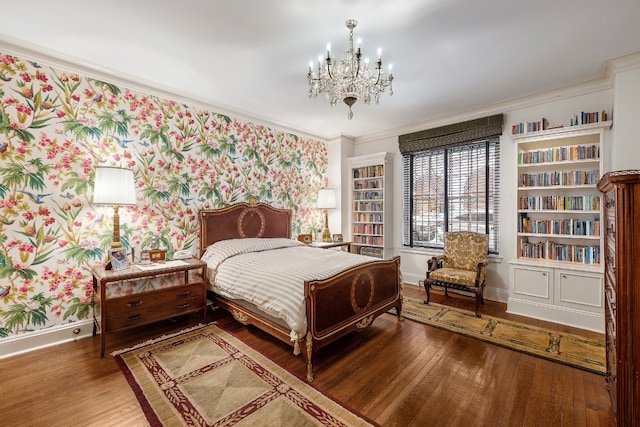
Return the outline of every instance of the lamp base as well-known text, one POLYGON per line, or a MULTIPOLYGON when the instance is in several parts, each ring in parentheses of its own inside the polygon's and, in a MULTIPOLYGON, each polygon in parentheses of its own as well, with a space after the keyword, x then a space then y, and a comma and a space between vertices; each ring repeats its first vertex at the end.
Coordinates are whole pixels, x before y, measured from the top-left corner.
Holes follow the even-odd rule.
POLYGON ((330 243, 334 241, 333 240, 330 232, 328 228, 324 228, 322 236, 322 242, 326 243, 330 243))

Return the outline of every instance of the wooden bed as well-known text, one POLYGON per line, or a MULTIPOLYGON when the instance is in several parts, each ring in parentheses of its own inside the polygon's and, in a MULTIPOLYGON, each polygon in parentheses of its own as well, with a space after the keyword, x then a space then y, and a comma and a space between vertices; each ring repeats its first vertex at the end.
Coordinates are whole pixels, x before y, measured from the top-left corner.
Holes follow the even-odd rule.
MULTIPOLYGON (((289 328, 239 302, 208 291, 215 300, 216 304, 230 312, 236 320, 246 325, 251 324, 294 347, 294 353, 298 354, 300 346, 307 365, 306 380, 313 381, 313 357, 320 348, 353 331, 362 330, 371 324, 376 317, 395 307, 398 319, 401 320, 402 299, 401 290, 400 257, 389 260, 370 259, 371 261, 351 268, 325 280, 305 281, 304 287, 307 321, 306 336, 298 342, 292 342, 289 328)), ((244 238, 291 238, 291 211, 274 208, 264 203, 247 203, 243 202, 219 209, 199 210, 201 236, 200 241, 200 257, 208 246, 220 240, 244 238)))

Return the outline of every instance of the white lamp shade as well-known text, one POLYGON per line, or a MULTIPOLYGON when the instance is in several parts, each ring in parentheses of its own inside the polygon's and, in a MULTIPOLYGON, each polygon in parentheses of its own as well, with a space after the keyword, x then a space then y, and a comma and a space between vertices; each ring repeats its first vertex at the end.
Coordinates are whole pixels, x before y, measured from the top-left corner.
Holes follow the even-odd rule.
POLYGON ((136 193, 133 170, 116 167, 96 167, 94 186, 93 203, 96 205, 114 205, 123 206, 136 204, 136 193))
POLYGON ((332 188, 325 188, 318 191, 317 207, 324 209, 332 209, 336 208, 336 199, 335 190, 332 188))

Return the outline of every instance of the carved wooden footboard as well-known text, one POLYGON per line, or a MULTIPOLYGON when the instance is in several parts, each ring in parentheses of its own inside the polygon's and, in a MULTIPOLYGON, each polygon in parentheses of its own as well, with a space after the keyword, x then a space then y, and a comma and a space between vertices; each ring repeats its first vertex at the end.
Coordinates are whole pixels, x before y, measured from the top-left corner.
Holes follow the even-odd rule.
POLYGON ((401 292, 400 258, 396 257, 387 261, 374 261, 354 267, 328 279, 305 282, 305 295, 307 311, 308 332, 306 338, 307 379, 312 382, 313 376, 312 360, 316 350, 354 330, 361 330, 369 326, 376 317, 395 307, 398 318, 401 320, 402 299, 401 292))

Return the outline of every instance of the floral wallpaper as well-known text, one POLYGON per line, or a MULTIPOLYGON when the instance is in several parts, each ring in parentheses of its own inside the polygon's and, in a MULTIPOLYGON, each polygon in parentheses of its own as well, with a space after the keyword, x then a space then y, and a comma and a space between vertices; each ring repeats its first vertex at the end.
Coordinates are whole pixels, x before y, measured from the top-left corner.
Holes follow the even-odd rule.
POLYGON ((293 209, 293 235, 312 232, 322 225, 322 217, 314 207, 317 190, 326 184, 327 144, 168 100, 143 94, 112 84, 0 53, 0 339, 91 317, 92 267, 103 262, 112 237, 112 207, 92 207, 92 191, 95 166, 111 165, 133 169, 136 181, 138 202, 136 207, 120 208, 121 240, 126 248, 142 249, 155 241, 171 255, 173 250, 190 249, 196 255, 198 246, 198 209, 205 207, 218 207, 246 200, 251 196, 276 207, 293 209))

